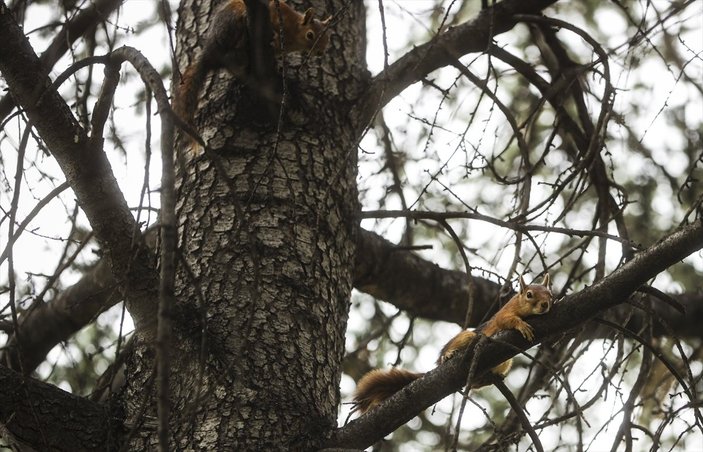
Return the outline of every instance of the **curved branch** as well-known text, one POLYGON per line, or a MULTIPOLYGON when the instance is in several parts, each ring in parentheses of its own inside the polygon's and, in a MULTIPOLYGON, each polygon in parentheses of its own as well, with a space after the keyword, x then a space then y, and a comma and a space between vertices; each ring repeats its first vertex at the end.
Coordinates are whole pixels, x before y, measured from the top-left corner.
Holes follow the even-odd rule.
POLYGON ((358 125, 365 127, 372 119, 377 111, 409 86, 422 79, 431 72, 444 66, 452 64, 457 58, 472 52, 481 52, 487 49, 493 37, 509 30, 519 22, 512 17, 517 14, 537 14, 558 0, 505 0, 489 8, 485 9, 472 21, 450 29, 424 44, 414 48, 373 78, 366 93, 357 104, 356 108, 351 112, 358 125))
POLYGON ((559 233, 571 236, 586 237, 599 237, 619 242, 626 246, 636 249, 639 248, 637 244, 627 239, 601 231, 588 230, 530 224, 526 224, 522 222, 513 220, 503 220, 493 217, 475 212, 447 211, 443 212, 435 211, 403 210, 378 210, 376 211, 364 211, 359 214, 359 218, 365 219, 372 218, 376 219, 383 218, 397 218, 402 217, 416 220, 425 219, 429 219, 437 221, 443 221, 449 219, 469 219, 483 221, 487 223, 513 230, 519 232, 537 231, 559 233))
MULTIPOLYGON (((96 0, 90 5, 68 21, 58 34, 54 38, 51 43, 39 58, 47 74, 54 65, 66 52, 71 44, 72 44, 88 30, 95 26, 100 20, 104 20, 116 9, 120 6, 123 0, 96 0)), ((15 102, 12 96, 6 95, 0 101, 0 122, 7 116, 15 106, 15 102)))
POLYGON ((91 144, 84 129, 80 127, 66 104, 46 76, 41 62, 5 6, 0 4, 0 60, 0 70, 8 85, 13 96, 36 128, 65 175, 89 221, 97 237, 110 259, 112 270, 129 300, 135 305, 147 311, 133 313, 137 325, 146 320, 154 320, 147 314, 154 311, 158 287, 153 255, 144 244, 138 225, 131 213, 117 183, 106 155, 102 148, 91 144))

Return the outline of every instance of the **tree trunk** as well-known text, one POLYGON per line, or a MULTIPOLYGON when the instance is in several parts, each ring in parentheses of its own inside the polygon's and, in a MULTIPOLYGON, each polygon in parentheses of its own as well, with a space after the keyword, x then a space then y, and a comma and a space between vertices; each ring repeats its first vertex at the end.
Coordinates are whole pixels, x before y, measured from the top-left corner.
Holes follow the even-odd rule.
MULTIPOLYGON (((351 287, 358 206, 356 187, 356 130, 351 130, 347 113, 361 87, 360 67, 364 54, 364 5, 355 1, 332 31, 332 43, 322 58, 286 57, 284 108, 279 121, 252 87, 243 86, 223 70, 210 74, 202 91, 195 125, 212 150, 193 149, 186 138, 182 141, 177 187, 180 254, 173 330, 171 388, 171 446, 175 449, 201 448, 211 450, 309 449, 318 446, 336 424, 340 370, 351 287)), ((128 387, 124 395, 128 425, 137 429, 129 447, 143 451, 156 445, 152 339, 140 337, 128 368, 128 387)), ((180 6, 178 59, 183 72, 210 18, 208 2, 186 1, 180 6)))

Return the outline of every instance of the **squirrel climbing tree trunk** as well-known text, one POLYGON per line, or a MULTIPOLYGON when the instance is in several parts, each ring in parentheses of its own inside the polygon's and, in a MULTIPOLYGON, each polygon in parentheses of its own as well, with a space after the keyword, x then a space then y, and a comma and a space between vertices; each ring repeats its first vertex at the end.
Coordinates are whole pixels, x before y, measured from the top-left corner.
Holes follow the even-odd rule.
MULTIPOLYGON (((172 417, 170 431, 172 449, 202 448, 212 450, 314 450, 336 424, 340 371, 351 285, 358 204, 356 188, 356 131, 351 130, 347 113, 360 88, 364 50, 364 11, 361 1, 345 6, 343 1, 287 2, 298 10, 313 6, 321 17, 340 13, 331 29, 331 44, 322 56, 285 55, 281 116, 272 120, 253 88, 242 85, 224 70, 207 75, 200 93, 201 100, 195 122, 209 149, 194 148, 189 140, 181 139, 177 175, 179 248, 182 255, 178 270, 172 351, 171 388, 172 417)), ((125 407, 129 424, 143 426, 130 444, 133 450, 148 450, 156 444, 156 434, 143 427, 152 417, 151 353, 146 339, 137 338, 136 352, 132 355, 125 407)), ((181 72, 192 61, 215 7, 214 3, 184 0, 179 8, 177 59, 181 72)))

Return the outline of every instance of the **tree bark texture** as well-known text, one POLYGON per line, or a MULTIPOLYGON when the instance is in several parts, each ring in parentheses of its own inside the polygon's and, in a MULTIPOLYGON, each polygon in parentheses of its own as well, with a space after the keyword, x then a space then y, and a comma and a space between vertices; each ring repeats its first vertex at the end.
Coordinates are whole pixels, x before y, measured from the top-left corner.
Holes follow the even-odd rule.
MULTIPOLYGON (((171 445, 173 449, 236 450, 309 450, 319 445, 336 425, 341 365, 354 262, 358 206, 356 187, 356 131, 350 129, 347 113, 361 90, 365 16, 362 3, 354 3, 334 26, 330 48, 322 57, 286 56, 283 114, 272 116, 253 86, 244 86, 224 71, 211 73, 201 93, 195 125, 211 149, 204 153, 184 139, 177 182, 180 259, 176 292, 171 373, 171 445)), ((129 379, 125 399, 128 424, 139 432, 130 440, 132 450, 145 450, 156 445, 152 350, 147 343, 137 346, 128 369, 129 379)), ((212 10, 202 2, 187 0, 180 7, 178 55, 183 72, 208 23, 212 10)), ((321 2, 315 2, 318 18, 328 14, 321 2)), ((300 11, 304 6, 290 1, 300 11)))
POLYGON ((109 416, 107 406, 97 404, 85 398, 68 393, 56 387, 22 375, 0 365, 0 433, 4 445, 19 451, 65 451, 96 450, 111 451, 119 449, 117 442, 121 428, 118 418, 109 416))

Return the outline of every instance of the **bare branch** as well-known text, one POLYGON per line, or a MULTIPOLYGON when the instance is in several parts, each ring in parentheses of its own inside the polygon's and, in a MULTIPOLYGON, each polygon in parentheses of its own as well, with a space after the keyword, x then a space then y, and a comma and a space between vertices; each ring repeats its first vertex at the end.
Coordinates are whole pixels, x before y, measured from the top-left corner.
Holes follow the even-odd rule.
POLYGON ((521 423, 522 427, 528 434, 532 440, 536 450, 539 452, 544 452, 544 449, 539 438, 539 437, 530 423, 528 418, 520 404, 510 390, 505 384, 502 379, 494 374, 488 375, 494 380, 493 383, 509 403, 511 407, 521 423))
POLYGON ((13 236, 9 239, 7 244, 0 257, 0 264, 6 259, 12 246, 29 224, 46 205, 52 200, 70 186, 64 182, 55 188, 39 202, 18 226, 13 236))
MULTIPOLYGON (((574 328, 582 326, 590 319, 609 308, 622 303, 639 287, 657 274, 703 247, 703 219, 671 233, 664 239, 637 255, 631 260, 592 286, 565 298, 554 306, 548 314, 531 318, 530 323, 535 332, 535 343, 530 344, 518 333, 512 330, 499 333, 485 348, 478 358, 476 374, 480 375, 516 353, 545 340, 559 336, 574 328)), ((459 389, 465 382, 471 363, 474 350, 470 347, 461 360, 455 359, 429 372, 397 393, 377 408, 340 429, 331 438, 326 447, 368 447, 412 418, 419 412, 459 389)))
MULTIPOLYGON (((89 6, 73 17, 66 23, 62 29, 54 38, 49 46, 40 56, 40 60, 47 73, 53 66, 65 53, 72 44, 88 30, 94 27, 99 21, 104 20, 118 7, 122 4, 122 0, 95 0, 89 6)), ((6 95, 0 101, 0 122, 12 111, 16 104, 11 95, 6 95)))
POLYGON ((42 65, 21 30, 15 22, 4 5, 0 5, 0 40, 3 44, 0 48, 0 69, 16 101, 22 106, 66 176, 99 241, 109 256, 113 272, 120 281, 125 293, 132 304, 131 312, 138 327, 153 322, 154 317, 157 281, 153 255, 145 246, 137 225, 118 185, 103 149, 91 147, 86 133, 76 121, 69 108, 47 79, 42 65))
POLYGON ((418 211, 410 210, 406 211, 390 210, 385 210, 381 211, 364 211, 359 214, 360 218, 364 219, 369 218, 397 218, 401 217, 415 219, 430 219, 438 221, 461 218, 478 220, 517 231, 517 232, 538 231, 560 233, 571 236, 588 237, 592 236, 605 238, 620 242, 629 246, 635 249, 640 249, 638 245, 628 240, 602 231, 582 230, 567 228, 536 225, 529 225, 513 220, 502 220, 475 212, 446 212, 418 211))
POLYGON ((119 290, 112 275, 107 260, 100 261, 77 282, 49 303, 42 303, 20 317, 19 327, 22 340, 21 365, 14 336, 9 342, 0 360, 16 370, 22 369, 29 375, 45 358, 47 353, 57 344, 68 339, 80 329, 95 319, 97 315, 121 300, 119 290))
POLYGON ((469 53, 485 51, 489 46, 493 37, 510 30, 518 21, 511 17, 516 14, 536 14, 557 1, 555 0, 505 0, 489 8, 485 9, 472 21, 450 29, 428 42, 414 48, 389 66, 373 79, 366 93, 359 101, 351 116, 363 127, 369 123, 377 111, 406 88, 424 78, 432 71, 451 64, 458 58, 469 53))
MULTIPOLYGON (((414 316, 463 324, 467 311, 468 287, 465 272, 444 269, 386 240, 374 233, 362 230, 358 241, 354 283, 356 289, 392 304, 414 316)), ((23 336, 23 367, 28 372, 33 371, 55 345, 68 339, 102 312, 122 299, 106 260, 101 260, 74 285, 65 290, 53 300, 21 316, 19 326, 23 336)), ((674 300, 653 304, 653 317, 659 320, 653 328, 654 337, 667 336, 672 329, 682 337, 701 337, 700 325, 703 321, 703 294, 667 295, 674 300), (681 315, 680 306, 684 306, 685 314, 681 315)), ((468 326, 476 326, 495 312, 500 289, 500 284, 474 276, 477 292, 474 311, 468 326)), ((645 314, 638 310, 632 314, 625 328, 636 332, 646 320, 645 314)), ((1 361, 10 362, 13 369, 20 369, 11 341, 1 361)), ((631 305, 620 305, 608 311, 608 317, 624 317, 624 310, 632 311, 631 305)), ((602 337, 605 333, 600 329, 593 329, 589 337, 602 337)), ((155 235, 147 232, 145 236, 148 244, 155 235)), ((662 295, 648 294, 657 299, 662 295)))
POLYGON ((120 79, 119 69, 119 65, 106 64, 104 70, 105 78, 101 90, 94 107, 91 122, 91 129, 90 146, 96 148, 102 148, 104 125, 108 118, 110 109, 112 105, 112 101, 120 79))

